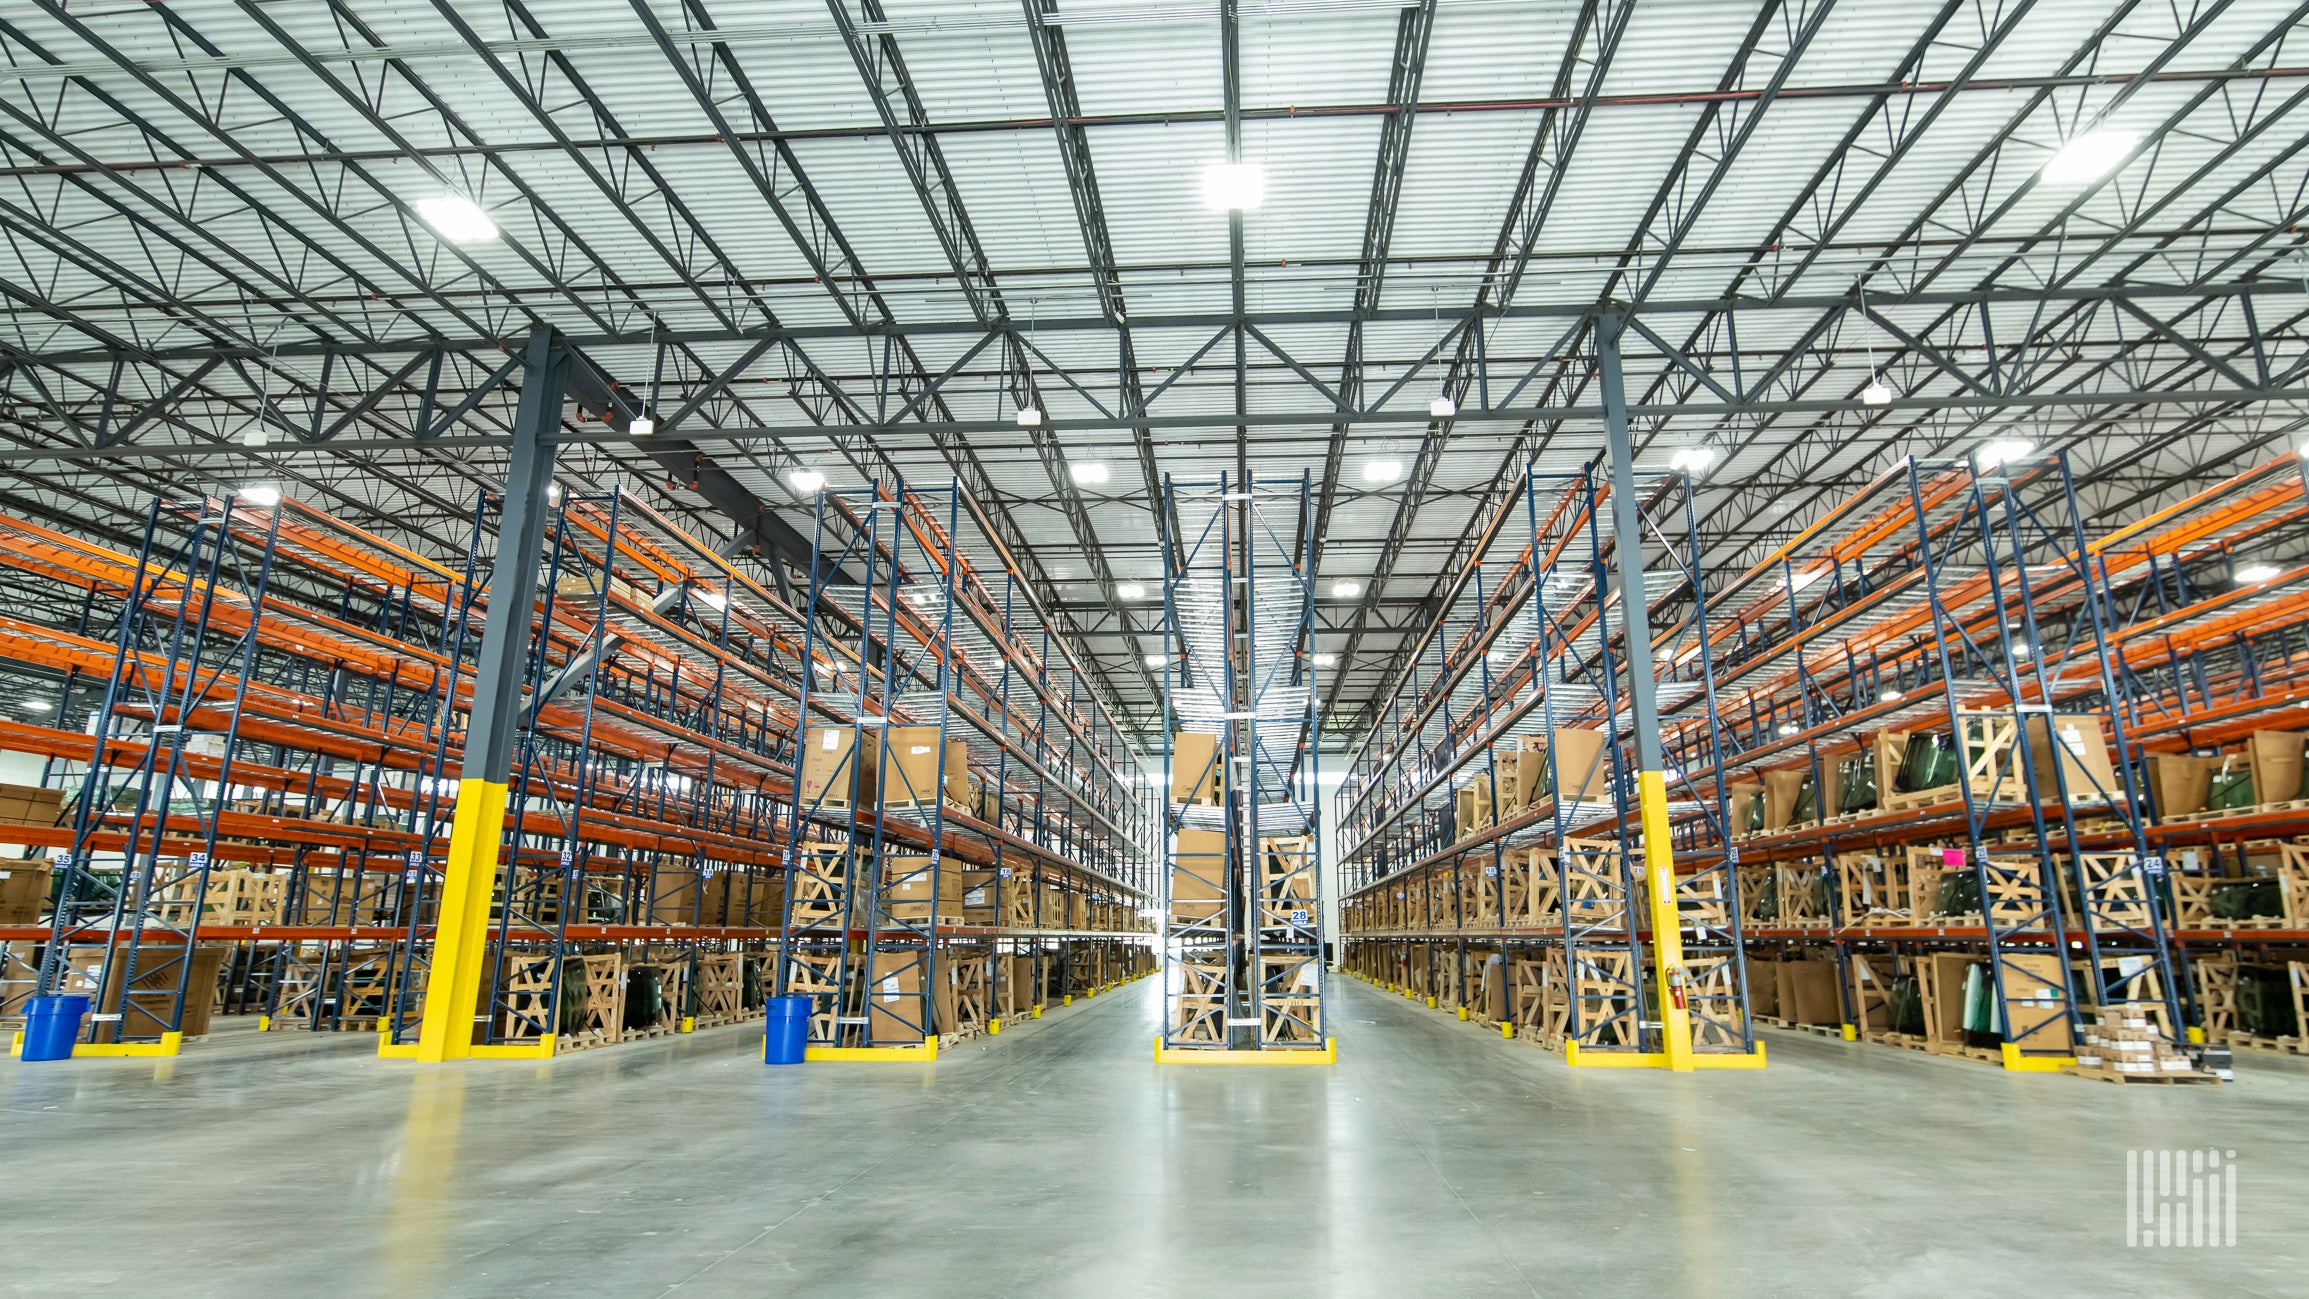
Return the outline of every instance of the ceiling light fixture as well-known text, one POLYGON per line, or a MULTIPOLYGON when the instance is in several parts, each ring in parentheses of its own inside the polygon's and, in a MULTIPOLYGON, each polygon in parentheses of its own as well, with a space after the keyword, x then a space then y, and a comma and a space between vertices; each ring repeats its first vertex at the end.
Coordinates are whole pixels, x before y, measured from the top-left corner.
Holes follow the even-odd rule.
POLYGON ((1670 458, 1671 468, 1685 473, 1697 473, 1703 471, 1711 465, 1716 457, 1715 449, 1705 446, 1697 446, 1677 449, 1670 458))
POLYGON ((51 710, 54 706, 50 701, 35 699, 22 700, 19 706, 27 711, 38 712, 46 712, 51 710))
POLYGON ((628 432, 630 436, 638 438, 651 436, 655 430, 655 421, 647 416, 635 418, 629 421, 628 432))
POLYGON ((251 505, 264 508, 268 508, 278 505, 281 499, 281 494, 277 487, 262 484, 241 487, 236 493, 237 498, 251 505))
POLYGON ((1129 600, 1139 599, 1144 597, 1146 593, 1144 585, 1137 583, 1119 583, 1114 590, 1118 598, 1129 600))
POLYGON ((699 601, 718 612, 726 611, 728 603, 727 597, 722 593, 702 588, 694 588, 693 592, 699 601))
POLYGON ((797 491, 803 493, 814 493, 824 488, 826 479, 823 474, 806 468, 798 468, 789 472, 787 476, 789 484, 797 491))
POLYGON ((1976 468, 1984 472, 2030 455, 2036 450, 2034 442, 2024 439, 1999 439, 1990 442, 1975 452, 1976 468))
POLYGON ((1031 406, 1020 406, 1015 413, 1015 420, 1018 425, 1024 427, 1035 427, 1040 425, 1042 421, 1042 413, 1038 408, 1031 406))
POLYGON ((1069 476, 1076 485, 1086 486, 1105 484, 1109 479, 1109 469, 1106 463, 1097 461, 1076 462, 1069 466, 1069 476))
POLYGON ((1327 667, 1334 666, 1337 661, 1336 653, 1318 652, 1312 655, 1313 664, 1318 667, 1327 667))
POLYGON ((2279 576, 2282 571, 2273 565, 2259 564, 2247 567, 2237 572, 2236 579, 2240 584, 2251 584, 2269 581, 2279 576))
POLYGON ((1205 207, 1214 211, 1256 211, 1262 206, 1265 189, 1264 171, 1257 165, 1249 163, 1217 163, 1206 168, 1202 175, 1202 194, 1205 207))
POLYGON ((1352 580, 1342 579, 1333 582, 1331 589, 1332 597, 1341 599, 1352 598, 1360 595, 1363 589, 1362 583, 1352 580))
POLYGON ((1898 689, 1885 689, 1879 692, 1879 702, 1897 702, 1904 698, 1904 693, 1898 689))
POLYGON ((2097 180, 2112 170, 2132 152, 2142 138, 2138 131, 2102 129, 2087 132, 2071 138, 2049 159, 2042 172, 2042 177, 2048 184, 2082 184, 2097 180))
POLYGON ((1164 667, 1167 663, 1167 657, 1161 654, 1146 654, 1143 660, 1145 667, 1164 667))
POLYGON ((1793 736, 1799 733, 1800 727, 1793 723, 1782 723, 1777 728, 1778 734, 1783 737, 1793 736))
POLYGON ((464 196, 452 194, 420 199, 414 204, 420 216, 442 237, 452 243, 463 244, 493 240, 499 237, 499 228, 479 206, 464 196))
MULTIPOLYGON (((1399 460, 1389 459, 1365 461, 1361 471, 1363 480, 1368 483, 1380 484, 1391 483, 1401 479, 1403 472, 1403 465, 1399 460)), ((2309 455, 2309 447, 2304 447, 2304 455, 2309 455)))
POLYGON ((1429 414, 1431 418, 1442 419, 1454 418, 1458 411, 1452 398, 1447 395, 1439 395, 1429 404, 1429 414))
MULTIPOLYGON (((1889 405, 1893 398, 1891 390, 1882 380, 1873 348, 1873 334, 1865 338, 1870 376, 1870 382, 1859 393, 1862 404, 1872 406, 1889 405)), ((1863 317, 1867 313, 1864 291, 1860 295, 1858 304, 1863 317)))

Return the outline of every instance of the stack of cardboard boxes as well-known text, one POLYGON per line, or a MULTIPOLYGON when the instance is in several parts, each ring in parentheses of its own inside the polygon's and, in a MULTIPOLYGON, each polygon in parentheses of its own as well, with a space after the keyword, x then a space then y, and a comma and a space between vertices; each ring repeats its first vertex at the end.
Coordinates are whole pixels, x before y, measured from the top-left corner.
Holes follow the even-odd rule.
POLYGON ((2212 1080, 2213 1076, 2199 1071, 2195 1063, 2166 1039, 2142 1013, 2125 1007, 2103 1008, 2076 1053, 2076 1073, 2117 1081, 2144 1081, 2154 1079, 2212 1080))
POLYGON ((1215 806, 1221 804, 1224 787, 1224 773, 1218 735, 1195 732, 1177 732, 1172 735, 1171 781, 1170 800, 1173 804, 1215 806))
MULTIPOLYGON (((864 760, 857 759, 861 729, 848 726, 811 727, 805 746, 800 790, 805 808, 849 808, 854 792, 860 808, 874 806, 878 792, 886 808, 929 807, 941 796, 939 726, 885 726, 861 728, 866 739, 864 760)), ((979 804, 968 769, 968 747, 963 740, 949 736, 945 743, 944 799, 965 811, 979 804)))
POLYGON ((934 871, 929 855, 885 856, 884 861, 884 885, 885 915, 892 921, 914 926, 965 923, 965 872, 957 861, 941 860, 934 871))
MULTIPOLYGON (((48 897, 53 873, 45 855, 25 856, 25 852, 46 853, 44 847, 0 846, 0 924, 27 925, 36 923, 48 897)), ((0 826, 55 827, 61 819, 62 790, 0 783, 0 826)), ((0 827, 0 841, 7 839, 5 829, 0 827)))
POLYGON ((1177 833, 1175 860, 1169 882, 1171 926, 1175 929, 1186 926, 1212 927, 1223 926, 1226 907, 1227 861, 1225 833, 1217 830, 1180 829, 1177 833))

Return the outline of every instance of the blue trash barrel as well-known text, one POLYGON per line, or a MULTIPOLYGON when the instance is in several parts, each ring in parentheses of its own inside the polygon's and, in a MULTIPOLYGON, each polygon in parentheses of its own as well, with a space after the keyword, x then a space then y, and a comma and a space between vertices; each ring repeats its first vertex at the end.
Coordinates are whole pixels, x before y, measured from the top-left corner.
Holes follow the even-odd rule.
POLYGON ((83 1018, 90 1008, 91 998, 85 995, 55 995, 28 999, 26 1003, 26 1025, 21 1055, 23 1061, 51 1061, 71 1058, 83 1018))
POLYGON ((770 1065, 800 1064, 804 1062, 810 1020, 811 998, 804 996, 766 997, 766 1036, 764 1062, 770 1065))

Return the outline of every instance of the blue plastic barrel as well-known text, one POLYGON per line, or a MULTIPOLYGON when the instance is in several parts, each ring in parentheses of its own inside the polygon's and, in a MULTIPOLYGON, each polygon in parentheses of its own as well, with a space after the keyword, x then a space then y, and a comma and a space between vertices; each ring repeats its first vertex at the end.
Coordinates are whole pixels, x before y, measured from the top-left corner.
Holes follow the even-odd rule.
POLYGON ((804 996, 766 997, 766 1036, 764 1062, 769 1065, 799 1064, 804 1062, 810 1020, 811 998, 804 996))
POLYGON ((26 1025, 20 1059, 26 1061, 49 1061, 71 1059, 83 1018, 90 1008, 91 998, 85 995, 56 995, 29 999, 26 1003, 26 1025))

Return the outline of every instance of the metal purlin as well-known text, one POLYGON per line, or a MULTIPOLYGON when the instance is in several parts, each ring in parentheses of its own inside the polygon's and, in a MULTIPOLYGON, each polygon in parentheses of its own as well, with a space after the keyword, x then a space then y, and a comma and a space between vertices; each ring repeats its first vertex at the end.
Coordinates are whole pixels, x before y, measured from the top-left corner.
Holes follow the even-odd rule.
POLYGON ((279 527, 279 508, 264 509, 263 532, 246 555, 236 543, 236 499, 177 504, 156 500, 148 512, 133 580, 121 611, 112 669, 97 716, 91 758, 74 811, 74 832, 35 995, 54 995, 65 974, 71 940, 84 926, 108 933, 97 967, 75 969, 98 998, 81 1053, 174 1054, 179 1043, 210 863, 218 841, 216 815, 230 795, 245 690, 254 664, 279 527), (135 788, 118 887, 111 898, 81 896, 91 881, 96 836, 108 830, 117 789, 135 788), (186 745, 198 733, 216 736, 221 762, 213 783, 187 777, 186 745), (202 845, 173 869, 164 864, 166 841, 187 827, 197 833, 202 845), (212 624, 220 589, 246 613, 237 634, 212 624), (171 922, 156 909, 171 894, 190 899, 184 922, 171 922), (196 718, 223 702, 225 717, 213 731, 195 731, 196 718), (193 806, 190 828, 176 806, 181 788, 193 806), (145 965, 149 934, 160 934, 157 960, 145 965), (123 726, 138 713, 148 713, 141 731, 130 735, 123 726), (163 540, 164 518, 183 528, 174 540, 163 540), (211 697, 229 673, 230 702, 211 697), (161 655, 157 690, 147 653, 161 655), (159 1014, 147 1003, 156 991, 166 998, 159 1014), (112 757, 116 744, 129 755, 125 762, 112 757))

